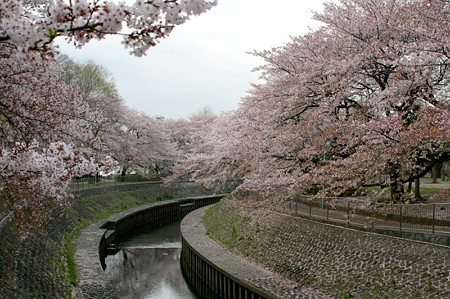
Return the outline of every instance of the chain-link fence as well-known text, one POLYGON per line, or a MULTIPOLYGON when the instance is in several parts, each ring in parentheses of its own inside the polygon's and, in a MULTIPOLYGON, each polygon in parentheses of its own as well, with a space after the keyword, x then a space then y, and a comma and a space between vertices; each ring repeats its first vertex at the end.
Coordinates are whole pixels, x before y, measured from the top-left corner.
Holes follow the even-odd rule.
POLYGON ((280 209, 285 212, 293 213, 299 215, 340 224, 349 225, 359 227, 366 229, 389 230, 394 230, 401 233, 406 232, 450 235, 450 203, 410 204, 392 204, 374 203, 368 200, 349 198, 326 198, 317 200, 313 200, 306 198, 299 198, 293 201, 288 201, 283 203, 280 209))

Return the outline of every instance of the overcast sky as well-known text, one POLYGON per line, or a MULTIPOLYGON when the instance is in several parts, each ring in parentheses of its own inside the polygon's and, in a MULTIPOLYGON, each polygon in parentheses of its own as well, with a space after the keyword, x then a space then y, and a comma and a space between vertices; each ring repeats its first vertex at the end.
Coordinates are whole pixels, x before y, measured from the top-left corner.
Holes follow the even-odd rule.
POLYGON ((255 50, 262 50, 280 46, 289 41, 289 37, 303 34, 316 24, 311 19, 311 11, 321 11, 323 1, 277 0, 219 0, 218 5, 206 13, 192 19, 174 29, 172 33, 158 45, 148 51, 146 56, 140 58, 129 55, 127 50, 120 43, 121 37, 111 37, 105 40, 92 42, 81 49, 77 49, 59 39, 60 51, 68 55, 77 62, 82 62, 88 59, 105 66, 113 75, 121 96, 129 106, 144 112, 151 116, 163 116, 167 118, 188 117, 208 105, 216 114, 236 109, 241 99, 250 88, 250 82, 257 82, 258 74, 251 70, 263 61, 246 53, 255 50))

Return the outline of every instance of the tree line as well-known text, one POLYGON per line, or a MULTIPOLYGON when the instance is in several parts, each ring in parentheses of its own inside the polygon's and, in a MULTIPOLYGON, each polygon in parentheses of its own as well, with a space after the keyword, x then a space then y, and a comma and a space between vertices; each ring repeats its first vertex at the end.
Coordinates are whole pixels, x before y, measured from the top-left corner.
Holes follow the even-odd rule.
POLYGON ((94 39, 103 39, 110 34, 123 36, 123 44, 133 55, 142 56, 162 38, 170 34, 173 28, 187 21, 190 16, 201 14, 215 5, 215 1, 204 0, 184 1, 161 0, 155 1, 137 1, 130 5, 123 2, 101 1, 0 0, 0 183, 1 193, 19 224, 41 226, 54 206, 64 206, 68 203, 69 190, 68 186, 72 178, 92 174, 104 169, 110 169, 120 165, 125 169, 131 162, 148 166, 173 155, 163 129, 157 121, 144 114, 127 107, 119 95, 116 87, 106 69, 91 62, 78 64, 60 55, 54 47, 54 40, 62 37, 80 47, 94 39))
POLYGON ((421 178, 450 159, 450 88, 449 83, 450 41, 450 1, 342 0, 324 3, 324 10, 313 15, 323 25, 302 36, 292 37, 291 41, 277 48, 252 53, 265 61, 257 70, 261 72, 261 82, 253 84, 248 96, 243 98, 238 109, 217 119, 199 138, 203 139, 175 172, 184 175, 188 174, 206 182, 234 177, 243 178, 241 189, 254 191, 272 198, 287 198, 303 194, 322 196, 337 196, 366 187, 376 186, 389 187, 392 202, 405 201, 404 183, 415 182, 417 192, 421 178))
POLYGON ((0 0, 0 91, 0 185, 11 210, 20 221, 41 224, 48 214, 48 205, 63 205, 67 202, 69 181, 73 178, 120 166, 124 172, 131 166, 144 172, 168 164, 172 173, 170 180, 182 177, 212 185, 233 178, 243 181, 238 190, 255 192, 261 197, 281 200, 303 194, 319 196, 337 196, 369 186, 389 186, 393 202, 405 200, 404 183, 415 181, 417 189, 421 178, 434 168, 450 160, 449 73, 450 49, 450 3, 445 0, 342 0, 324 3, 324 10, 313 15, 321 25, 277 48, 251 53, 265 62, 255 70, 262 74, 235 111, 214 115, 208 111, 177 120, 155 119, 126 106, 108 70, 92 61, 78 63, 63 55, 58 55, 52 47, 54 39, 64 37, 80 46, 95 38, 101 39, 110 34, 123 34, 125 47, 130 47, 132 54, 140 56, 190 16, 206 12, 216 1, 138 1, 132 6, 104 1, 75 1, 71 2, 0 0))

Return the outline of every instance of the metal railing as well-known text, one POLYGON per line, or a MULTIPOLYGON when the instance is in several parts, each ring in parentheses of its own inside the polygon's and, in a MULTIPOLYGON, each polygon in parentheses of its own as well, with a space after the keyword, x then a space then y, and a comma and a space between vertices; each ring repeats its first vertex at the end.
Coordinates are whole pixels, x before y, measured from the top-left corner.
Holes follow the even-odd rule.
POLYGON ((278 210, 334 223, 358 227, 368 230, 384 230, 397 231, 401 234, 405 232, 432 234, 439 234, 450 236, 450 203, 408 204, 396 204, 374 203, 367 200, 348 198, 326 198, 319 200, 313 200, 306 198, 300 198, 295 200, 284 202, 278 210))
POLYGON ((110 187, 123 185, 127 184, 147 182, 159 182, 163 181, 159 178, 146 178, 136 175, 129 175, 125 176, 118 176, 107 178, 93 177, 75 178, 71 180, 70 187, 70 191, 78 191, 91 189, 105 187, 110 187))

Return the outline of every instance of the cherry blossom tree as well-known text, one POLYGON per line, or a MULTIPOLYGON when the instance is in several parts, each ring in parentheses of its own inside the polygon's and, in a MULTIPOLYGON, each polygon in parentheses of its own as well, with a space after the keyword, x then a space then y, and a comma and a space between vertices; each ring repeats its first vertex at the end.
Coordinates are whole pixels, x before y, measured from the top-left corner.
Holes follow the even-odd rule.
POLYGON ((124 37, 123 43, 135 56, 142 56, 151 47, 157 44, 160 39, 168 35, 174 27, 183 23, 192 15, 201 14, 216 4, 216 1, 200 0, 153 0, 149 1, 137 0, 131 6, 125 2, 77 0, 73 1, 51 0, 0 0, 0 42, 5 42, 15 45, 21 50, 26 51, 30 49, 42 51, 47 51, 52 45, 55 38, 62 36, 80 47, 93 39, 102 39, 108 35, 116 34, 124 37))
MULTIPOLYGON (((64 74, 55 61, 53 43, 56 38, 62 37, 80 47, 93 39, 102 39, 109 35, 123 35, 123 45, 134 55, 141 56, 151 47, 171 32, 174 27, 185 22, 190 16, 202 13, 215 5, 216 1, 200 0, 167 0, 137 1, 131 5, 122 2, 77 0, 73 1, 51 0, 0 0, 0 88, 2 96, 0 102, 0 187, 17 219, 24 224, 30 221, 37 225, 43 224, 55 202, 63 206, 68 196, 68 185, 70 178, 99 171, 93 160, 85 154, 88 148, 103 150, 106 143, 113 152, 115 144, 108 138, 100 138, 106 123, 104 106, 94 104, 104 100, 103 96, 109 92, 108 100, 112 94, 119 103, 113 87, 103 84, 109 91, 95 89, 93 93, 69 80, 63 81, 64 74)), ((121 121, 118 130, 126 128, 135 146, 145 152, 145 146, 160 141, 152 134, 157 126, 140 115, 133 119, 121 121)))
POLYGON ((96 146, 97 142, 89 128, 91 123, 98 117, 75 92, 60 81, 58 65, 54 61, 42 59, 40 55, 29 53, 27 59, 22 59, 14 48, 0 43, 0 70, 2 79, 0 83, 1 94, 0 105, 0 185, 11 210, 15 212, 17 218, 23 222, 27 219, 39 225, 48 211, 47 200, 51 199, 59 205, 66 204, 68 185, 72 177, 91 172, 94 164, 81 153, 75 146, 73 141, 83 145, 96 146))
POLYGON ((150 171, 161 168, 175 159, 176 155, 176 151, 173 145, 169 142, 169 138, 164 134, 165 130, 161 122, 142 113, 122 105, 121 110, 120 117, 113 122, 109 127, 105 129, 103 140, 106 148, 106 152, 117 161, 122 167, 122 173, 125 174, 127 169, 134 166, 134 169, 139 171, 143 174, 147 174, 150 171))
POLYGON ((327 43, 332 50, 332 57, 327 56, 329 66, 336 70, 341 83, 333 90, 339 92, 331 108, 343 119, 336 124, 345 129, 343 141, 346 159, 339 158, 339 165, 358 174, 358 169, 371 173, 372 177, 359 175, 362 179, 350 180, 355 176, 349 175, 347 182, 353 181, 353 187, 357 187, 361 182, 374 180, 373 175, 389 172, 392 198, 397 201, 401 199, 405 173, 409 179, 422 177, 435 164, 448 158, 449 126, 442 116, 448 114, 449 104, 449 96, 445 89, 449 83, 449 6, 448 1, 342 1, 340 5, 331 3, 326 5, 324 14, 316 14, 316 19, 325 23, 327 29, 335 38, 339 37, 338 49, 327 43), (382 156, 384 163, 372 163, 382 156), (355 168, 345 164, 353 160, 355 168), (428 138, 432 133, 434 137, 428 138))
POLYGON ((201 172, 200 167, 201 159, 199 156, 207 157, 212 147, 209 148, 207 139, 209 135, 212 126, 216 118, 216 115, 199 113, 193 115, 188 119, 164 120, 162 124, 165 132, 176 151, 174 172, 169 180, 171 181, 180 178, 196 179, 194 172, 201 172))
MULTIPOLYGON (((76 91, 81 98, 93 112, 100 116, 94 121, 90 122, 90 129, 96 138, 101 141, 108 135, 104 133, 110 129, 121 116, 124 105, 112 76, 105 67, 97 64, 92 61, 88 61, 83 63, 76 63, 68 57, 64 55, 60 55, 57 59, 62 68, 61 78, 65 83, 76 91)), ((108 156, 105 146, 96 148, 88 147, 82 147, 82 145, 78 144, 80 148, 82 148, 86 155, 95 156, 98 161, 108 156)))
MULTIPOLYGON (((119 94, 118 89, 112 75, 105 66, 100 65, 91 60, 80 63, 75 62, 65 55, 59 55, 58 60, 63 69, 61 76, 62 80, 68 85, 76 90, 91 109, 96 111, 107 119, 112 120, 118 117, 120 113, 119 107, 122 105, 118 103, 123 101, 119 94)), ((101 127, 93 129, 96 131, 100 131, 101 127)))
POLYGON ((77 91, 92 111, 102 116, 91 124, 92 133, 100 140, 102 147, 94 149, 85 149, 92 157, 95 153, 97 159, 110 156, 122 167, 122 172, 124 176, 128 168, 133 167, 143 173, 156 168, 167 161, 173 159, 173 150, 161 127, 161 123, 150 117, 126 106, 119 94, 112 76, 104 66, 99 65, 92 61, 81 63, 75 63, 63 55, 60 59, 64 70, 62 77, 66 83, 77 91))
MULTIPOLYGON (((260 192, 267 196, 291 197, 304 192, 319 190, 318 195, 335 195, 364 186, 385 184, 391 187, 392 201, 402 200, 404 182, 420 178, 435 165, 449 159, 450 129, 448 118, 450 105, 448 89, 450 77, 450 41, 449 2, 444 0, 432 1, 425 0, 409 1, 388 0, 384 1, 344 0, 325 3, 323 12, 314 14, 315 19, 322 22, 323 26, 302 36, 292 38, 291 42, 279 48, 253 53, 266 61, 260 68, 262 83, 253 85, 251 92, 241 103, 233 118, 235 128, 239 128, 238 141, 228 140, 235 156, 243 159, 234 167, 228 167, 229 175, 233 175, 243 165, 246 171, 239 172, 245 180, 241 187, 260 192)), ((206 174, 223 160, 230 157, 227 153, 211 150, 218 157, 203 160, 215 163, 202 168, 206 174)))

